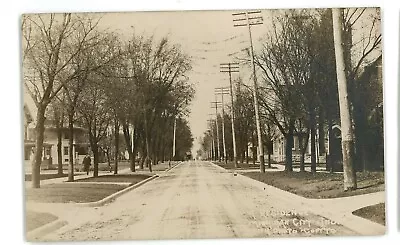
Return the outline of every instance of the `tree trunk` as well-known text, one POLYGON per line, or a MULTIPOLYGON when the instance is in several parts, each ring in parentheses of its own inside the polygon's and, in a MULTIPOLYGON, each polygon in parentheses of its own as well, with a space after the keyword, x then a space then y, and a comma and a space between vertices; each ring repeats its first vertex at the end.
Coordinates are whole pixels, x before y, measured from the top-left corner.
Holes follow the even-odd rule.
POLYGON ((272 153, 268 152, 268 168, 272 168, 271 163, 271 154, 272 153))
POLYGON ((40 188, 40 168, 42 161, 43 147, 44 137, 44 133, 45 111, 45 107, 43 106, 38 106, 37 115, 37 121, 35 130, 36 138, 35 147, 34 158, 32 163, 32 187, 35 188, 40 188))
POLYGON ((135 172, 136 171, 135 164, 135 154, 134 154, 130 152, 128 152, 129 158, 130 168, 131 172, 135 172))
POLYGON ((166 150, 165 152, 166 148, 165 143, 164 146, 162 148, 162 153, 161 157, 162 155, 161 162, 164 163, 165 161, 166 155, 165 157, 166 153, 165 155, 166 150))
POLYGON ((69 160, 68 177, 68 181, 72 182, 73 180, 74 182, 74 157, 73 150, 74 132, 73 123, 74 117, 74 113, 75 112, 71 111, 68 113, 68 117, 69 141, 69 152, 68 150, 69 156, 69 160))
POLYGON ((142 151, 142 156, 140 160, 139 167, 139 168, 143 170, 144 168, 145 162, 146 156, 147 158, 147 153, 144 147, 143 147, 144 149, 142 151))
POLYGON ((92 146, 92 150, 94 159, 93 163, 94 161, 94 170, 93 175, 94 177, 98 177, 98 170, 99 172, 98 166, 99 162, 98 155, 98 147, 96 143, 93 148, 92 146))
POLYGON ((158 156, 159 155, 155 153, 153 158, 154 160, 154 165, 157 165, 159 160, 158 156))
POLYGON ((267 143, 268 159, 268 168, 271 168, 272 167, 271 163, 272 165, 271 161, 271 157, 273 149, 273 144, 272 140, 268 137, 267 143))
POLYGON ((138 145, 138 135, 136 127, 134 127, 133 132, 133 140, 132 155, 129 156, 130 164, 130 170, 133 172, 137 171, 136 170, 136 165, 135 167, 136 161, 136 156, 138 148, 137 143, 138 145))
POLYGON ((150 145, 149 141, 151 140, 149 138, 146 134, 146 149, 147 153, 146 160, 146 164, 150 172, 152 172, 152 159, 149 157, 151 156, 150 145))
POLYGON ((285 145, 285 171, 289 171, 289 172, 293 171, 292 160, 292 153, 293 137, 293 133, 288 133, 285 137, 286 144, 285 145))
POLYGON ((147 167, 148 167, 150 172, 152 172, 152 165, 150 157, 151 152, 150 149, 150 135, 149 131, 147 127, 147 121, 145 118, 145 132, 146 130, 145 136, 146 152, 146 162, 145 160, 147 167))
POLYGON ((356 175, 354 169, 354 143, 352 129, 348 96, 345 64, 343 48, 342 32, 343 28, 343 9, 332 9, 333 19, 334 41, 337 72, 339 99, 340 115, 341 123, 342 145, 343 163, 344 185, 344 191, 357 189, 356 175))
POLYGON ((257 155, 257 151, 255 147, 255 138, 254 133, 253 131, 252 138, 252 152, 253 154, 252 161, 254 165, 256 163, 257 155))
POLYGON ((328 143, 328 147, 329 157, 326 158, 326 160, 327 170, 329 170, 332 174, 335 170, 335 163, 332 159, 333 143, 333 130, 332 132, 333 123, 330 115, 328 114, 327 113, 328 125, 328 139, 329 139, 328 143))
POLYGON ((325 146, 325 139, 324 122, 323 113, 321 112, 319 113, 318 124, 318 134, 319 152, 319 156, 321 156, 325 155, 326 151, 325 146))
POLYGON ((300 144, 301 157, 300 158, 300 171, 303 172, 305 171, 305 155, 307 148, 310 136, 310 130, 308 127, 307 132, 305 135, 305 139, 302 135, 301 137, 300 144))
POLYGON ((119 148, 119 123, 117 119, 115 119, 114 129, 115 141, 115 151, 114 168, 114 174, 118 174, 118 166, 119 148))
POLYGON ((102 151, 106 154, 107 158, 107 163, 110 170, 110 173, 111 171, 110 167, 111 169, 111 155, 110 157, 111 153, 110 155, 110 150, 106 150, 108 151, 102 151))
POLYGON ((313 110, 312 108, 310 121, 311 127, 310 129, 311 133, 311 137, 310 141, 311 145, 311 171, 312 173, 316 173, 316 121, 314 108, 313 110))
POLYGON ((132 146, 131 137, 129 131, 129 125, 126 123, 123 124, 123 129, 124 137, 127 148, 128 153, 129 155, 130 169, 133 173, 134 172, 136 171, 135 166, 135 161, 137 145, 137 130, 135 126, 132 133, 134 141, 133 144, 133 148, 132 146))
POLYGON ((293 140, 294 122, 290 122, 288 133, 285 136, 285 142, 286 140, 285 149, 285 171, 292 172, 293 170, 292 158, 292 154, 293 140))
POLYGON ((63 169, 62 152, 62 123, 59 123, 57 122, 57 156, 58 174, 59 176, 63 175, 63 169), (59 125, 61 124, 61 126, 59 125))
POLYGON ((300 153, 300 161, 299 165, 300 169, 300 172, 304 172, 305 170, 305 150, 306 152, 304 145, 307 145, 304 142, 304 136, 301 134, 299 134, 298 139, 299 139, 300 151, 301 155, 300 153))
POLYGON ((248 147, 246 147, 245 152, 245 156, 246 164, 250 163, 249 162, 249 156, 248 151, 248 147))
POLYGON ((145 160, 146 167, 148 168, 151 173, 152 171, 152 159, 150 157, 151 152, 150 149, 150 144, 148 134, 146 131, 146 152, 147 152, 145 160))
POLYGON ((312 129, 311 127, 311 137, 310 141, 311 147, 311 171, 312 173, 316 173, 316 130, 314 126, 312 129))

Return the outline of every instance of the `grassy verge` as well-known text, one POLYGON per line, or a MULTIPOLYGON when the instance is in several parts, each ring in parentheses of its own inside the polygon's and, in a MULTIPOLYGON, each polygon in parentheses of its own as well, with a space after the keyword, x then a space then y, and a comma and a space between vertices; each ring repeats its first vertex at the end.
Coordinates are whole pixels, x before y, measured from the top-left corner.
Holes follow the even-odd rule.
MULTIPOLYGON (((67 174, 61 174, 61 175, 56 173, 53 173, 49 174, 41 174, 40 176, 40 180, 54 179, 57 178, 66 177, 69 175, 67 174)), ((30 174, 25 174, 25 181, 32 181, 32 175, 30 174)), ((79 175, 81 174, 75 174, 75 176, 79 175)))
POLYGON ((376 192, 384 190, 384 172, 377 172, 357 173, 357 179, 358 189, 354 191, 344 192, 343 189, 343 175, 336 173, 324 173, 318 172, 314 174, 307 172, 288 172, 280 171, 278 172, 267 172, 265 173, 253 172, 242 174, 256 180, 260 181, 278 188, 308 198, 315 198, 319 199, 351 196, 376 192))
POLYGON ((125 175, 106 175, 95 177, 91 177, 83 179, 77 180, 74 182, 105 182, 124 183, 128 183, 135 184, 152 176, 148 175, 140 174, 127 174, 125 175))
POLYGON ((126 186, 115 184, 106 184, 98 185, 100 184, 78 183, 60 183, 58 184, 54 184, 44 185, 37 189, 30 188, 26 190, 25 194, 26 196, 26 201, 30 201, 46 203, 66 203, 73 202, 78 203, 93 202, 101 200, 106 197, 123 189, 127 187, 126 186))
MULTIPOLYGON (((249 163, 238 163, 238 168, 235 168, 235 167, 233 162, 229 162, 226 164, 223 162, 213 162, 216 164, 226 169, 230 169, 245 170, 250 170, 254 169, 255 170, 260 169, 260 164, 256 163, 257 164, 249 163)), ((276 167, 272 167, 270 168, 277 169, 276 167)), ((265 166, 267 168, 268 168, 266 163, 265 166)))
MULTIPOLYGON (((113 172, 114 170, 114 163, 111 163, 110 166, 106 163, 99 163, 99 171, 113 172)), ((166 161, 166 162, 158 164, 152 166, 152 170, 155 171, 163 171, 169 168, 168 161, 166 161)), ((118 163, 118 169, 121 170, 125 169, 130 168, 130 164, 129 161, 123 161, 118 163)), ((148 171, 148 167, 144 167, 144 169, 140 169, 138 164, 140 163, 136 162, 135 169, 140 172, 141 171, 148 171)), ((84 171, 82 165, 78 165, 80 166, 77 166, 77 170, 82 171, 84 171)), ((171 162, 171 167, 172 167, 178 163, 176 162, 171 162)), ((90 169, 92 173, 94 168, 93 164, 92 163, 90 169)))
POLYGON ((44 213, 31 211, 27 210, 26 213, 26 231, 28 232, 47 224, 57 220, 57 217, 49 213, 44 213))
POLYGON ((383 225, 385 225, 385 203, 381 203, 374 205, 365 207, 357 210, 353 212, 353 214, 358 216, 383 225))

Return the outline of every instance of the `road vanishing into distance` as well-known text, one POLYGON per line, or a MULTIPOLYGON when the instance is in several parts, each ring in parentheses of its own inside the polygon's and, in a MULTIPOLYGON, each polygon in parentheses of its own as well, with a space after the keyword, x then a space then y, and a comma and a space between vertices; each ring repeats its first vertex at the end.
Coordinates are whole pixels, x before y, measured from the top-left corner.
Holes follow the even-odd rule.
POLYGON ((193 161, 182 163, 168 172, 163 173, 157 178, 125 194, 106 206, 98 207, 76 207, 76 204, 51 205, 52 209, 59 209, 61 219, 67 220, 68 224, 56 231, 40 239, 48 241, 72 240, 77 241, 90 240, 171 239, 222 238, 256 238, 276 236, 303 236, 356 235, 357 233, 330 220, 313 213, 307 203, 293 198, 293 194, 282 194, 283 192, 272 187, 268 188, 262 187, 264 184, 240 175, 235 174, 209 162, 193 161))

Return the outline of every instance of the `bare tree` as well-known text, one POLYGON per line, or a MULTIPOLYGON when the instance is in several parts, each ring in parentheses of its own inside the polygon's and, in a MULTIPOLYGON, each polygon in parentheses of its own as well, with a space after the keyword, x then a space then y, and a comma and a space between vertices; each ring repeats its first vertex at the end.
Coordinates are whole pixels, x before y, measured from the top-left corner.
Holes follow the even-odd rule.
POLYGON ((154 130, 157 130, 157 123, 165 110, 164 106, 170 94, 174 89, 174 84, 181 82, 188 83, 188 79, 183 75, 191 68, 188 56, 182 53, 178 45, 170 45, 168 40, 164 38, 159 42, 154 45, 153 37, 145 38, 140 36, 134 37, 129 42, 127 54, 131 69, 131 76, 135 84, 136 91, 137 105, 136 117, 140 117, 143 123, 144 143, 146 153, 146 163, 151 172, 151 164, 155 163, 155 137, 151 137, 154 130))
POLYGON ((88 47, 86 44, 90 41, 92 32, 96 25, 89 21, 86 15, 80 16, 66 13, 68 14, 40 14, 24 15, 22 23, 23 43, 24 88, 32 98, 37 107, 36 124, 36 133, 35 152, 32 175, 32 184, 34 188, 40 188, 40 167, 42 160, 42 156, 44 136, 45 111, 47 107, 64 85, 68 83, 79 74, 71 72, 70 67, 75 57, 88 47), (84 30, 79 35, 77 30, 84 30))
MULTIPOLYGON (((312 35, 315 25, 315 17, 308 10, 296 11, 291 10, 274 19, 273 25, 273 29, 269 34, 261 52, 257 57, 256 62, 262 73, 264 84, 262 89, 263 93, 260 99, 260 104, 268 115, 268 117, 284 136, 286 142, 285 147, 285 171, 292 171, 292 149, 294 142, 294 134, 296 130, 296 121, 300 118, 307 118, 307 125, 311 130, 311 139, 315 134, 316 102, 314 97, 309 95, 315 94, 315 80, 313 77, 311 66, 313 58, 312 51, 312 35)), ((315 155, 312 159, 312 168, 315 172, 315 155)), ((315 154, 315 140, 313 148, 315 154)))
POLYGON ((109 108, 107 105, 107 98, 105 95, 104 87, 105 88, 104 84, 107 80, 100 76, 92 75, 89 79, 89 84, 83 92, 82 99, 78 105, 78 109, 80 114, 81 114, 87 128, 89 136, 89 141, 91 149, 93 154, 94 160, 94 177, 98 177, 98 171, 100 143, 107 136, 107 132, 113 120, 113 116, 110 112, 109 108))
POLYGON ((381 30, 380 8, 350 8, 344 10, 342 19, 343 25, 343 35, 345 54, 346 75, 348 83, 349 97, 351 105, 351 117, 354 124, 355 146, 355 168, 358 170, 365 170, 369 160, 368 154, 366 146, 370 136, 368 133, 368 108, 365 107, 367 103, 364 97, 368 89, 365 80, 360 79, 363 74, 364 68, 378 59, 382 55, 381 46, 382 39, 381 30))

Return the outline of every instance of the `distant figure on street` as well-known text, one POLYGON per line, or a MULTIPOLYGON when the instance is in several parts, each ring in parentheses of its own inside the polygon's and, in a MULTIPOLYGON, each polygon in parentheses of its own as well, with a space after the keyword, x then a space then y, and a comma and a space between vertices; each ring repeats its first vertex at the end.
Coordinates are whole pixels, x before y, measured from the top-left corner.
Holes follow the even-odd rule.
POLYGON ((84 171, 87 173, 88 176, 89 174, 91 163, 91 159, 89 155, 86 155, 83 160, 84 171))

